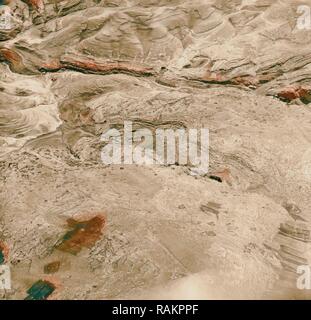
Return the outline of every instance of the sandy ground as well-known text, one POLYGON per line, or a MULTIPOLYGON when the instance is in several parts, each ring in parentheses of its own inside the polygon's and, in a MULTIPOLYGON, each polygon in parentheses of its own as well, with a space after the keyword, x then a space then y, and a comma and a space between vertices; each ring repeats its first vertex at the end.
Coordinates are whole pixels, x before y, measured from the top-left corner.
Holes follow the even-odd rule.
POLYGON ((273 0, 192 1, 166 0, 93 0, 62 1, 33 0, 28 2, 7 1, 11 14, 11 29, 0 31, 0 248, 8 250, 5 261, 11 268, 12 290, 0 291, 2 299, 23 299, 32 285, 40 279, 49 281, 55 290, 49 299, 149 299, 153 298, 182 299, 284 299, 310 298, 310 290, 297 290, 297 266, 310 264, 311 124, 311 30, 297 29, 298 5, 311 5, 311 1, 273 0), (208 128, 210 132, 209 174, 194 175, 190 165, 105 165, 99 156, 103 146, 100 135, 110 129, 122 127, 124 121, 132 121, 135 128, 208 128), (66 238, 66 231, 77 230, 72 240, 66 238), (93 217, 101 217, 92 224, 88 223, 93 217), (221 180, 210 179, 211 175, 221 180))

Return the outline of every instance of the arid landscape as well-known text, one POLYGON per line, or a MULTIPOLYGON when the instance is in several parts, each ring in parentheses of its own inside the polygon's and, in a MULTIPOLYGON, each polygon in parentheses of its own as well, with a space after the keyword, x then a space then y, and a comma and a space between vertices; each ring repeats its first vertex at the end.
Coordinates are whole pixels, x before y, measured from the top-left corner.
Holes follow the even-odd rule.
POLYGON ((0 0, 0 24, 0 263, 10 267, 11 289, 0 290, 1 299, 283 299, 311 299, 311 290, 297 288, 297 267, 311 264, 311 28, 298 28, 299 6, 311 6, 310 0, 18 0, 0 0), (111 128, 121 130, 125 121, 133 122, 133 132, 144 128, 153 133, 158 129, 209 128, 209 172, 200 173, 189 164, 176 163, 164 165, 104 164, 100 156, 105 143, 100 137, 111 128))

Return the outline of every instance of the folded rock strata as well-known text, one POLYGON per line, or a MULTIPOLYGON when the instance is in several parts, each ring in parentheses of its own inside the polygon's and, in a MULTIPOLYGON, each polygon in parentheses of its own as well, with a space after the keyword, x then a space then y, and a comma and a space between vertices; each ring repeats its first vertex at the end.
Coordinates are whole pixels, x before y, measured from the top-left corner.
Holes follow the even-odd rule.
POLYGON ((173 298, 310 298, 310 289, 302 292, 296 288, 297 266, 310 264, 311 129, 310 125, 311 55, 310 49, 311 31, 297 29, 297 8, 301 1, 294 0, 174 1, 128 0, 71 0, 61 1, 39 0, 1 2, 11 10, 11 28, 0 30, 0 242, 5 244, 6 252, 0 245, 0 258, 10 264, 12 276, 12 289, 0 294, 6 299, 48 299, 173 298), (112 128, 122 130, 124 121, 132 121, 134 130, 148 128, 154 133, 157 128, 206 128, 210 130, 209 173, 195 176, 190 165, 106 165, 101 162, 102 134, 112 128), (56 280, 44 280, 47 274, 53 274, 56 280), (100 212, 105 218, 96 218, 100 212))

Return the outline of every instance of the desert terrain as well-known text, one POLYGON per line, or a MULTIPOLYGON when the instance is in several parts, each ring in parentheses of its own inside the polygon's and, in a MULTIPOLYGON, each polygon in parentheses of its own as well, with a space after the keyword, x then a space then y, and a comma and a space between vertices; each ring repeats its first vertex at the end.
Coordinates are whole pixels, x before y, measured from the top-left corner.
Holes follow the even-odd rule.
POLYGON ((0 8, 8 8, 10 25, 0 27, 0 250, 3 262, 10 266, 12 289, 0 291, 0 299, 301 299, 311 299, 311 290, 299 290, 296 285, 297 267, 311 263, 311 30, 297 28, 298 5, 311 6, 311 1, 280 0, 97 0, 2 0, 0 8), (112 128, 122 128, 124 121, 132 121, 134 130, 141 128, 209 128, 209 174, 194 174, 190 166, 177 163, 168 165, 106 164, 101 161, 102 134, 112 128))

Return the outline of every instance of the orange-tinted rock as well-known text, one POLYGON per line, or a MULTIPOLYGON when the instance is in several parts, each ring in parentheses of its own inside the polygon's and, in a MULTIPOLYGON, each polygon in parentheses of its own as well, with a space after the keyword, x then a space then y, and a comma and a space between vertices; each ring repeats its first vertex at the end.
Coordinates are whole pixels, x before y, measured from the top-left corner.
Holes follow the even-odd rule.
POLYGON ((78 60, 68 58, 64 58, 61 62, 66 68, 78 70, 83 72, 96 73, 106 74, 115 73, 124 73, 133 74, 137 76, 150 76, 154 74, 154 69, 140 66, 135 66, 129 63, 123 62, 108 62, 104 63, 95 61, 90 59, 90 60, 78 60))
POLYGON ((79 253, 83 247, 87 248, 91 248, 99 239, 101 237, 103 228, 105 224, 105 218, 101 215, 97 215, 87 220, 83 220, 81 219, 77 220, 70 217, 67 221, 68 227, 70 229, 63 237, 58 245, 56 245, 57 249, 74 254, 79 253))
POLYGON ((9 249, 7 245, 5 243, 1 242, 0 243, 0 264, 7 263, 8 261, 9 253, 9 249))
POLYGON ((43 0, 22 0, 30 6, 40 11, 44 9, 44 4, 43 0))
POLYGON ((243 85, 249 87, 255 87, 257 86, 259 81, 258 80, 257 78, 249 76, 246 76, 242 77, 237 77, 232 79, 231 82, 232 84, 239 85, 243 85))
POLYGON ((294 86, 289 86, 280 91, 277 95, 280 98, 287 101, 291 101, 297 99, 302 99, 306 98, 310 95, 311 91, 311 89, 310 87, 306 87, 299 85, 292 85, 294 86))
POLYGON ((231 178, 231 174, 229 169, 224 169, 224 170, 216 172, 212 174, 212 177, 218 177, 220 181, 221 182, 225 181, 226 182, 230 185, 232 184, 231 178))
POLYGON ((4 48, 0 48, 0 51, 2 58, 9 62, 13 64, 21 63, 22 59, 17 53, 10 49, 4 48))
POLYGON ((260 78, 255 77, 251 76, 240 76, 232 78, 225 75, 219 72, 217 73, 213 73, 209 71, 200 79, 202 81, 215 83, 224 84, 241 85, 249 87, 257 87, 259 83, 260 82, 261 82, 260 78))
POLYGON ((51 61, 47 63, 42 64, 41 68, 40 69, 47 71, 56 71, 60 70, 63 66, 60 62, 59 60, 55 60, 51 61))
POLYGON ((228 81, 228 78, 220 73, 211 73, 209 70, 202 78, 201 80, 208 82, 216 82, 223 83, 228 81))
POLYGON ((0 48, 0 61, 4 61, 8 63, 13 71, 14 71, 18 72, 23 70, 24 68, 22 57, 19 54, 12 50, 7 48, 0 48))

